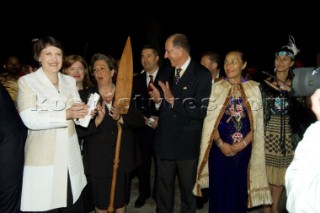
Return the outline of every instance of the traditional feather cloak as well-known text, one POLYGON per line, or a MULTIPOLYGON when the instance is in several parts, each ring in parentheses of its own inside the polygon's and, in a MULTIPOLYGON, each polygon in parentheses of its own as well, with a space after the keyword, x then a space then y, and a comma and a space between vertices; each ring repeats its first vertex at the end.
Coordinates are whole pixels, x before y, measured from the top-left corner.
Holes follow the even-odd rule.
MULTIPOLYGON (((241 84, 251 109, 248 113, 252 113, 253 123, 252 129, 254 133, 254 138, 252 142, 252 152, 248 168, 248 208, 265 204, 271 204, 272 200, 267 181, 265 160, 264 141, 263 109, 263 108, 261 95, 258 82, 248 81, 241 84)), ((203 127, 202 134, 200 153, 196 183, 193 192, 196 196, 201 196, 201 188, 209 188, 209 175, 208 164, 209 154, 212 144, 212 133, 217 126, 219 121, 217 119, 224 105, 225 101, 228 95, 232 85, 228 82, 223 80, 214 84, 212 88, 209 105, 203 127)))

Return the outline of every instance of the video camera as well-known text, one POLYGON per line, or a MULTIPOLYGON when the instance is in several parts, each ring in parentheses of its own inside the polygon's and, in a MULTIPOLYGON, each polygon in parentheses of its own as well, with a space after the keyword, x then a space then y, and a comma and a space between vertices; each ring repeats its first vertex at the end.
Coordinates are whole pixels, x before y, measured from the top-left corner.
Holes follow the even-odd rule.
POLYGON ((313 94, 316 89, 320 88, 320 67, 303 67, 301 68, 296 68, 292 71, 294 72, 294 77, 292 83, 292 88, 291 95, 296 97, 301 96, 309 96, 313 94))

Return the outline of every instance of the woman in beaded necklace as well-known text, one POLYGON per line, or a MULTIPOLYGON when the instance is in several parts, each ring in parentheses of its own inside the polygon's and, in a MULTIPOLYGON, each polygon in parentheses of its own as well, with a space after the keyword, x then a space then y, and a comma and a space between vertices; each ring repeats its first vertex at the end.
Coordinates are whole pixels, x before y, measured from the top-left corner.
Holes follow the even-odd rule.
POLYGON ((193 192, 197 195, 201 195, 201 188, 209 187, 210 198, 209 203, 209 212, 226 213, 247 212, 247 208, 271 203, 271 196, 268 187, 265 169, 263 126, 263 114, 261 94, 258 83, 253 81, 246 81, 242 76, 242 72, 245 68, 247 64, 243 52, 236 50, 228 53, 225 58, 224 63, 224 68, 227 78, 215 83, 212 88, 209 105, 202 132, 201 148, 196 185, 193 192))

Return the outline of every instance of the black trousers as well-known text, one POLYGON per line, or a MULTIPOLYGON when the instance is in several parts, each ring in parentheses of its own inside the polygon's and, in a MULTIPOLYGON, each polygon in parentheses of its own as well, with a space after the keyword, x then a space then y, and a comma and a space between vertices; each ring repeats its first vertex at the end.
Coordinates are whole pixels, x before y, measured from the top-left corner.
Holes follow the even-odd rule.
POLYGON ((172 213, 174 209, 174 195, 176 176, 178 179, 181 198, 180 213, 196 213, 196 206, 195 197, 192 192, 196 179, 197 163, 199 159, 177 161, 171 160, 165 160, 161 159, 156 154, 156 159, 158 172, 157 181, 157 212, 162 213, 172 213))
MULTIPOLYGON (((137 132, 136 139, 140 147, 142 160, 142 164, 132 173, 132 177, 137 176, 139 183, 139 192, 140 196, 146 198, 150 197, 151 193, 151 181, 151 170, 152 160, 154 157, 154 149, 153 147, 155 135, 155 130, 149 127, 150 126, 145 126, 142 131, 137 132)), ((155 168, 155 174, 156 172, 156 166, 155 168)))

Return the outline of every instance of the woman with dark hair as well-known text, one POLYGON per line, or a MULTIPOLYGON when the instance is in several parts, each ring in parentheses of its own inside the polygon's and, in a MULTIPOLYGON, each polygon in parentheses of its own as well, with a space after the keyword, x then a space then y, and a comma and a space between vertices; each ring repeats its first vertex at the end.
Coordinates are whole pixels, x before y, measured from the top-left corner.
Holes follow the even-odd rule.
POLYGON ((303 98, 290 97, 290 93, 293 77, 292 67, 293 68, 296 56, 299 51, 295 44, 293 37, 290 37, 288 45, 283 46, 275 55, 274 65, 275 69, 275 76, 264 80, 261 88, 264 102, 265 141, 266 165, 268 181, 274 204, 264 207, 264 213, 276 213, 280 211, 279 206, 281 195, 284 190, 286 170, 293 159, 295 146, 301 138, 305 129, 302 125, 304 121, 301 117, 305 113, 307 113, 307 109, 303 112, 303 98))
POLYGON ((226 54, 224 61, 224 67, 226 78, 213 84, 207 114, 203 124, 200 154, 197 178, 194 192, 197 196, 201 195, 201 188, 205 188, 209 186, 209 212, 222 213, 246 213, 248 208, 271 203, 271 196, 269 192, 265 168, 263 114, 261 93, 257 82, 251 80, 247 81, 243 77, 243 70, 247 67, 247 62, 243 53, 237 49, 226 54))
POLYGON ((118 173, 116 179, 114 202, 115 213, 124 213, 129 195, 130 172, 134 169, 142 162, 138 150, 138 145, 134 139, 134 128, 144 126, 144 119, 141 113, 136 110, 134 104, 131 103, 127 114, 120 115, 115 105, 115 86, 113 83, 112 78, 117 70, 117 66, 113 57, 102 54, 94 54, 91 59, 91 63, 93 75, 97 83, 96 87, 87 89, 80 91, 80 95, 83 101, 87 101, 88 97, 93 93, 98 93, 101 98, 97 105, 98 113, 96 117, 90 121, 88 129, 77 125, 77 131, 80 137, 84 139, 83 148, 83 157, 85 172, 88 178, 89 187, 92 192, 93 203, 97 213, 106 213, 109 205, 114 162, 118 130, 118 123, 122 124, 121 146, 119 158, 120 158, 118 173))
POLYGON ((76 86, 75 79, 59 72, 62 66, 63 54, 62 44, 53 37, 46 37, 39 40, 34 43, 34 57, 42 66, 36 71, 27 75, 20 77, 18 83, 19 87, 18 98, 17 102, 19 113, 24 123, 29 130, 25 147, 25 156, 21 204, 21 210, 31 212, 43 211, 58 212, 82 212, 80 195, 87 182, 84 172, 78 140, 73 119, 83 118, 88 112, 88 106, 82 103, 76 86))

